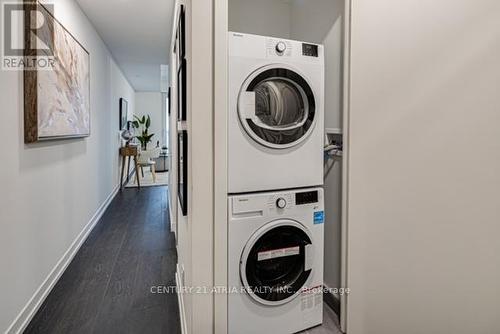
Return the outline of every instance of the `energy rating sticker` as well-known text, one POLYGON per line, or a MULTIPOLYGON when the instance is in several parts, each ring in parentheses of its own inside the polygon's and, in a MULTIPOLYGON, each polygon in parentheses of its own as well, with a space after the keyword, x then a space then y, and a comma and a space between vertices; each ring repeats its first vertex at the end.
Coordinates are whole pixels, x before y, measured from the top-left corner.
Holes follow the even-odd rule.
POLYGON ((324 222, 324 211, 317 211, 319 212, 314 212, 314 224, 323 224, 324 222))
POLYGON ((257 261, 261 261, 266 260, 282 257, 291 256, 300 254, 300 248, 301 247, 297 246, 295 247, 291 247, 272 250, 260 252, 258 253, 258 257, 257 261))

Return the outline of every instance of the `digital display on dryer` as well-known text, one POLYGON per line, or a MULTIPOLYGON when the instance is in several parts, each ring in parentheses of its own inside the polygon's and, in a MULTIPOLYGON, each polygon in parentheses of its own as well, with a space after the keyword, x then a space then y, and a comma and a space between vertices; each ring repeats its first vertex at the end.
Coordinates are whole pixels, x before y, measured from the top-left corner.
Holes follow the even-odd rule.
POLYGON ((310 191, 306 192, 296 193, 295 198, 296 205, 302 205, 306 204, 317 203, 318 201, 318 191, 310 191))
POLYGON ((302 43, 302 52, 304 56, 318 57, 318 45, 302 43))

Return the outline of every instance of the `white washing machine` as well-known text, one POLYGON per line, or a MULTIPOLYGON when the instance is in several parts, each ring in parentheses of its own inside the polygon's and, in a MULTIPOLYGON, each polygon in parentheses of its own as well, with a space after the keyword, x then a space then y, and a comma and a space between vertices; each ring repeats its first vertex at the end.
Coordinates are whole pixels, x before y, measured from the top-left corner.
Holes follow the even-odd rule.
POLYGON ((228 193, 237 193, 319 186, 323 184, 324 105, 324 50, 322 45, 312 44, 289 40, 230 32, 229 37, 229 95, 228 138, 228 193))
POLYGON ((228 298, 228 332, 232 334, 260 333, 291 334, 322 324, 323 246, 323 230, 324 214, 323 191, 320 187, 299 190, 230 196, 228 205, 229 215, 228 237, 229 241, 228 278, 229 293, 228 298))

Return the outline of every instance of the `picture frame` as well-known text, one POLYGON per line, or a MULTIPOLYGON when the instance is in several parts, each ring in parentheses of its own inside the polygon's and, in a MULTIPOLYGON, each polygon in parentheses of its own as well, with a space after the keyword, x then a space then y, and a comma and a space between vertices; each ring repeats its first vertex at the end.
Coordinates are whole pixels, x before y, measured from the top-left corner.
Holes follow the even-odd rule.
POLYGON ((25 69, 23 73, 24 87, 24 141, 28 144, 42 141, 89 137, 91 132, 90 93, 90 54, 85 48, 53 15, 46 7, 39 2, 28 2, 23 5, 25 16, 24 24, 25 48, 24 55, 26 59, 40 59, 51 54, 54 60, 52 68, 33 68, 25 69), (35 33, 45 41, 46 49, 37 49, 36 39, 30 38, 32 31, 32 27, 40 27, 35 33), (35 10, 40 15, 28 15, 35 10))
POLYGON ((187 63, 186 59, 182 59, 177 75, 177 116, 179 121, 187 121, 187 72, 186 74, 187 67, 187 63))
POLYGON ((178 178, 177 180, 178 184, 178 194, 180 206, 183 216, 187 216, 188 212, 188 147, 188 136, 186 130, 183 130, 178 133, 178 154, 177 158, 178 170, 177 168, 178 178))
POLYGON ((185 29, 185 9, 184 5, 180 5, 178 24, 176 34, 177 43, 176 50, 177 57, 179 63, 185 58, 186 54, 186 50, 185 29))
POLYGON ((124 98, 120 98, 119 101, 119 130, 123 130, 127 126, 128 116, 128 101, 124 98))
POLYGON ((171 114, 171 109, 172 105, 171 100, 171 87, 168 87, 167 95, 168 105, 168 116, 172 115, 171 114))

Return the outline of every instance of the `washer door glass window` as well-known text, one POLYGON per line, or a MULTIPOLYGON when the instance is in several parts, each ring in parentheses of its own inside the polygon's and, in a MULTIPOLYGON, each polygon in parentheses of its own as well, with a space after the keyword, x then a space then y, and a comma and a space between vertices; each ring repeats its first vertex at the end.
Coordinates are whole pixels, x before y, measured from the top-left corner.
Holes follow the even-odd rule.
POLYGON ((270 224, 272 227, 266 227, 256 232, 243 252, 240 269, 241 278, 247 292, 258 302, 268 305, 280 305, 288 302, 297 296, 305 285, 312 272, 311 260, 312 256, 312 243, 310 237, 302 225, 293 221, 279 221, 270 224))
POLYGON ((287 148, 297 145, 307 137, 313 128, 315 121, 315 112, 316 104, 311 87, 303 77, 291 69, 283 67, 275 68, 264 67, 253 74, 244 84, 239 96, 238 111, 240 121, 248 135, 257 142, 265 146, 273 148, 287 148))

